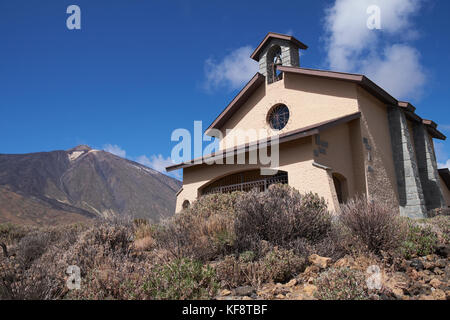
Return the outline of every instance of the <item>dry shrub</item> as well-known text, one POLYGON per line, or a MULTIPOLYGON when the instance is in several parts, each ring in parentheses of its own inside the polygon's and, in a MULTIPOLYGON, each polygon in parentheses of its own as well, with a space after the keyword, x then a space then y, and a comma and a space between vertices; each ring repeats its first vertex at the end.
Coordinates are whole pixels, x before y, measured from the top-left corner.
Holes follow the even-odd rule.
POLYGON ((437 235, 439 243, 443 245, 449 244, 450 242, 450 216, 448 215, 439 215, 430 219, 425 219, 422 223, 424 227, 430 227, 432 231, 433 232, 437 235))
POLYGON ((428 218, 433 218, 439 216, 450 216, 450 208, 435 208, 437 209, 433 209, 429 211, 428 212, 428 218))
POLYGON ((77 240, 77 236, 84 227, 79 225, 66 226, 39 229, 34 229, 20 240, 16 249, 17 255, 1 261, 0 276, 0 299, 53 299, 60 298, 64 295, 65 289, 65 272, 68 265, 63 265, 63 257, 67 253, 77 240))
POLYGON ((97 261, 96 267, 89 270, 82 278, 81 286, 80 290, 73 290, 68 293, 67 298, 75 299, 103 300, 107 299, 122 300, 139 299, 143 300, 153 298, 148 296, 143 287, 146 280, 150 275, 153 265, 151 261, 142 261, 134 260, 129 257, 117 255, 109 255, 111 256, 100 257, 97 261))
POLYGON ((237 244, 239 251, 252 250, 256 250, 259 243, 263 240, 267 241, 274 245, 287 246, 301 237, 312 243, 316 243, 326 237, 331 227, 331 217, 328 212, 325 200, 314 194, 308 194, 302 195, 294 189, 285 185, 272 185, 266 193, 254 191, 244 194, 236 205, 237 217, 235 224, 235 232, 237 236, 237 244))
POLYGON ((217 278, 221 281, 222 286, 230 288, 246 285, 251 285, 257 287, 266 282, 283 282, 289 280, 304 270, 306 266, 306 258, 296 255, 293 251, 276 247, 271 250, 262 258, 256 261, 252 261, 253 257, 249 259, 249 251, 245 252, 244 257, 242 255, 238 258, 234 256, 228 256, 214 265, 217 274, 217 278))
POLYGON ((98 266, 90 270, 83 280, 80 290, 71 291, 67 297, 74 299, 92 299, 99 300, 112 299, 124 300, 137 299, 141 300, 166 299, 204 299, 213 297, 216 293, 218 286, 215 280, 215 271, 209 267, 205 267, 199 262, 188 259, 177 259, 161 264, 154 263, 150 260, 139 261, 119 256, 108 256, 101 259, 98 266))
POLYGON ((20 226, 9 223, 4 223, 6 224, 0 224, 0 242, 6 244, 6 245, 11 244, 17 242, 26 235, 33 229, 32 227, 20 226))
POLYGON ((229 253, 233 251, 235 244, 235 236, 234 229, 235 217, 234 208, 236 201, 240 198, 240 193, 232 193, 230 194, 217 194, 205 196, 196 201, 191 208, 176 215, 168 221, 166 221, 156 233, 156 237, 160 247, 169 250, 175 258, 189 257, 203 261, 212 260, 229 253))
MULTIPOLYGON (((17 256, 0 258, 0 299, 61 299, 65 298, 76 299, 176 299, 180 298, 193 299, 208 298, 215 294, 217 285, 214 281, 215 276, 209 267, 205 269, 201 263, 189 260, 170 261, 166 257, 168 251, 135 252, 133 243, 136 234, 143 231, 136 225, 120 222, 103 222, 89 228, 63 227, 35 230, 22 238, 17 245, 17 256), (69 291, 66 285, 68 276, 66 272, 69 265, 79 266, 81 273, 81 289, 69 291)), ((137 240, 148 241, 148 236, 137 240)))
POLYGON ((52 299, 63 298, 68 292, 65 282, 67 277, 66 271, 68 266, 75 265, 81 268, 81 276, 85 277, 88 272, 99 265, 103 257, 107 256, 128 254, 132 236, 132 230, 125 225, 103 223, 90 228, 76 225, 70 226, 64 226, 35 230, 21 239, 17 246, 17 256, 2 261, 2 267, 0 271, 0 291, 4 299, 52 299))
POLYGON ((135 235, 134 233, 135 237, 136 240, 141 239, 148 237, 151 237, 154 233, 156 226, 151 225, 147 220, 139 219, 138 219, 134 221, 135 235))
POLYGON ((292 250, 287 250, 275 247, 272 251, 267 254, 262 261, 266 276, 265 281, 282 282, 289 280, 305 269, 308 260, 304 257, 297 256, 292 250))
POLYGON ((342 230, 342 233, 350 239, 348 241, 362 244, 369 251, 379 254, 383 251, 391 251, 397 248, 405 237, 405 226, 402 222, 398 214, 388 205, 382 201, 372 200, 368 201, 366 197, 359 197, 349 201, 349 202, 341 207, 341 213, 338 220, 349 230, 342 230))
POLYGON ((148 251, 156 247, 156 241, 150 236, 147 237, 141 238, 134 241, 133 246, 136 251, 148 251))
POLYGON ((147 220, 143 219, 134 219, 134 226, 135 230, 134 235, 134 241, 133 246, 136 251, 148 251, 156 247, 156 242, 154 237, 158 226, 150 224, 147 220))

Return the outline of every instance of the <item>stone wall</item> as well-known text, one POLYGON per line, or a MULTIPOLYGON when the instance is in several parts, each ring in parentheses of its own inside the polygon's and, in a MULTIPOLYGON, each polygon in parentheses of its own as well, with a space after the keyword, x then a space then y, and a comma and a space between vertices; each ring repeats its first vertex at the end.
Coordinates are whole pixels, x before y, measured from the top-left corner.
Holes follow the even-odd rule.
POLYGON ((424 124, 420 123, 421 124, 415 124, 413 128, 414 136, 414 142, 416 150, 417 163, 419 175, 421 182, 427 210, 430 210, 438 208, 445 207, 445 203, 440 185, 440 179, 437 167, 436 159, 432 142, 424 124))
POLYGON ((281 58, 283 66, 289 66, 298 67, 300 66, 299 59, 299 49, 295 45, 290 42, 286 40, 276 39, 271 39, 269 43, 266 45, 259 58, 259 72, 267 77, 269 84, 273 78, 273 71, 271 65, 272 65, 274 56, 272 56, 273 47, 276 46, 281 49, 281 58))
POLYGON ((398 107, 389 107, 388 116, 390 127, 391 138, 397 182, 399 202, 401 215, 413 218, 425 218, 427 211, 421 181, 419 177, 419 170, 414 151, 413 140, 408 129, 407 121, 404 112, 398 107))

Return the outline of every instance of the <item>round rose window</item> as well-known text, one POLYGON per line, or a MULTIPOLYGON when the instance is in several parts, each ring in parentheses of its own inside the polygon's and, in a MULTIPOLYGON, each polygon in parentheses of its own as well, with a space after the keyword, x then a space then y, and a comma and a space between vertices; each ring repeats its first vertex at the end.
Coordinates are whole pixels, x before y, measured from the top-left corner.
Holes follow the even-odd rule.
POLYGON ((268 116, 268 121, 271 128, 276 130, 280 130, 284 128, 287 124, 289 119, 289 115, 290 115, 288 107, 285 105, 278 105, 274 107, 273 107, 269 113, 268 116))

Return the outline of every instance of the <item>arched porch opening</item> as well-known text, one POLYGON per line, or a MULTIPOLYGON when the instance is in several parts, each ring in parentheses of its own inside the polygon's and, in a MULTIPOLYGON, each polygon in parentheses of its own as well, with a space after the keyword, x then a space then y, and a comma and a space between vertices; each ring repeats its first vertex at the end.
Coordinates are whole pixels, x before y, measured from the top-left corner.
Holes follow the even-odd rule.
POLYGON ((229 193, 237 191, 249 192, 254 189, 256 189, 262 192, 266 191, 270 185, 277 184, 288 184, 288 173, 280 170, 274 175, 261 175, 261 170, 257 169, 255 170, 243 171, 227 175, 219 178, 209 183, 199 190, 199 194, 203 195, 219 193, 229 193))

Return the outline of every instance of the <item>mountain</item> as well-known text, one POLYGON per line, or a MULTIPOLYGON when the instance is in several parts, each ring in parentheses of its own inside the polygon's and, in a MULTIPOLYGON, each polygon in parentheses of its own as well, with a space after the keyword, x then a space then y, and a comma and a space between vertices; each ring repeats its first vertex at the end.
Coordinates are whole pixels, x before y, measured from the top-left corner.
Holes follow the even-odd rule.
POLYGON ((121 158, 105 151, 91 149, 90 147, 84 145, 65 151, 57 151, 26 154, 0 154, 0 223, 5 222, 45 225, 52 225, 88 220, 99 217, 129 216, 135 218, 144 218, 156 221, 173 214, 175 210, 176 192, 181 188, 181 182, 135 162, 121 158))

